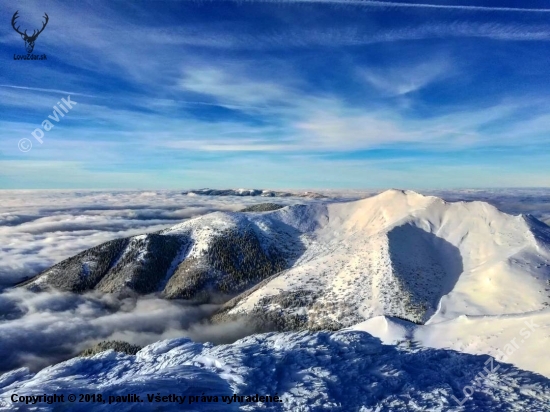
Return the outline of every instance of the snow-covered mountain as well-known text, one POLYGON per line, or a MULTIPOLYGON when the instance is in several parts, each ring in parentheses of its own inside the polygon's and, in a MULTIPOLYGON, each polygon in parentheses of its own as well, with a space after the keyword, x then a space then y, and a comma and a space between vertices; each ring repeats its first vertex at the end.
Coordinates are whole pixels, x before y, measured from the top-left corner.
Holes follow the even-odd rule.
POLYGON ((228 314, 247 314, 255 311, 283 313, 289 317, 300 317, 309 328, 342 328, 379 315, 400 317, 420 324, 454 318, 461 315, 500 315, 542 310, 550 301, 546 290, 550 276, 550 228, 532 217, 508 215, 483 202, 447 203, 441 199, 408 191, 390 190, 379 195, 356 202, 291 206, 265 213, 239 213, 217 212, 190 220, 158 233, 111 241, 62 262, 27 283, 32 286, 51 285, 63 289, 77 291, 96 289, 106 292, 119 291, 127 287, 141 293, 163 291, 167 297, 193 298, 206 290, 216 293, 234 294, 259 281, 265 281, 228 303, 228 314))
POLYGON ((546 411, 550 402, 550 380, 536 374, 519 370, 512 366, 491 361, 489 357, 463 354, 454 351, 385 345, 365 332, 355 331, 309 333, 305 332, 275 333, 250 336, 230 345, 199 344, 184 338, 158 342, 144 348, 134 356, 107 351, 90 358, 76 358, 47 368, 33 375, 25 367, 0 376, 0 409, 9 409, 24 404, 12 403, 12 395, 35 397, 45 394, 64 395, 64 402, 50 404, 40 401, 25 410, 50 411, 69 409, 73 411, 112 411, 190 410, 197 411, 322 411, 361 412, 388 411, 397 412, 426 411, 443 412, 456 411, 546 411), (99 393, 104 401, 68 403, 68 395, 99 393), (259 403, 255 395, 269 397, 259 403), (115 406, 108 400, 118 401, 115 406))
MULTIPOLYGON (((275 211, 240 213, 217 212, 190 220, 158 233, 109 242, 60 263, 26 284, 32 288, 54 287, 76 291, 95 289, 106 292, 120 291, 129 288, 140 293, 161 292, 168 298, 181 297, 203 301, 235 295, 213 319, 217 322, 243 317, 261 326, 284 330, 309 329, 340 329, 370 320, 364 330, 384 338, 384 328, 400 319, 411 322, 415 338, 435 347, 455 347, 457 341, 469 341, 463 332, 471 320, 492 319, 493 331, 500 339, 485 338, 459 349, 476 353, 488 353, 505 342, 502 324, 517 325, 512 330, 517 335, 522 326, 512 320, 536 316, 543 325, 525 345, 547 340, 550 270, 550 228, 532 217, 508 215, 483 202, 464 202, 448 203, 438 198, 409 191, 390 190, 373 197, 353 202, 288 206, 275 211), (442 325, 446 325, 445 337, 455 336, 453 343, 441 337, 442 325)), ((510 360, 520 366, 550 375, 550 365, 528 365, 517 350, 510 360)))
POLYGON ((541 310, 548 306, 550 299, 547 289, 550 276, 550 228, 532 217, 508 215, 483 202, 448 203, 438 198, 415 193, 392 190, 361 201, 306 207, 300 221, 295 220, 291 207, 263 215, 262 220, 283 221, 301 230, 305 251, 289 269, 273 277, 230 302, 226 314, 231 315, 277 312, 300 318, 310 328, 345 327, 379 315, 396 316, 416 323, 437 322, 465 314, 469 316, 514 314, 541 310), (310 227, 304 227, 303 221, 310 222, 310 227))
MULTIPOLYGON (((90 249, 57 264, 21 285, 34 289, 44 289, 49 287, 76 292, 95 290, 108 293, 130 290, 142 294, 161 292, 166 298, 181 298, 208 301, 223 295, 233 295, 290 266, 304 250, 300 240, 301 233, 298 229, 273 219, 256 219, 256 213, 233 213, 215 212, 183 223, 157 233, 114 240, 90 249)), ((300 205, 289 213, 299 213, 304 208, 300 205)))

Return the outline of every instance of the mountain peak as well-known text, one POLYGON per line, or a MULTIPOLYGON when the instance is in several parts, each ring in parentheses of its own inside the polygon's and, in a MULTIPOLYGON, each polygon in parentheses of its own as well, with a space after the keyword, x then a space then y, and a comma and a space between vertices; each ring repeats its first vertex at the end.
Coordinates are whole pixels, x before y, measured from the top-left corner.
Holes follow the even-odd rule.
POLYGON ((385 198, 390 198, 392 197, 397 198, 418 199, 418 200, 423 199, 434 199, 443 200, 435 196, 425 195, 420 193, 412 190, 391 188, 380 193, 378 196, 381 196, 385 198))
POLYGON ((417 195, 424 196, 419 193, 411 190, 405 189, 390 188, 383 192, 381 193, 383 194, 385 193, 394 194, 413 195, 417 195))

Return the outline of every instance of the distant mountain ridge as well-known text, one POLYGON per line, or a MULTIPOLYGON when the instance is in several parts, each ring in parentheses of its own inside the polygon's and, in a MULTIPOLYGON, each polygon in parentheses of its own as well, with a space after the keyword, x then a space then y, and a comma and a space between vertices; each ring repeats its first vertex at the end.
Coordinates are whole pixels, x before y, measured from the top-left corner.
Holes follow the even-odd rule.
POLYGON ((187 195, 210 196, 250 196, 273 197, 292 197, 315 198, 327 198, 327 196, 318 193, 306 191, 307 192, 291 192, 256 189, 210 189, 207 188, 203 189, 199 189, 182 192, 182 194, 187 195))

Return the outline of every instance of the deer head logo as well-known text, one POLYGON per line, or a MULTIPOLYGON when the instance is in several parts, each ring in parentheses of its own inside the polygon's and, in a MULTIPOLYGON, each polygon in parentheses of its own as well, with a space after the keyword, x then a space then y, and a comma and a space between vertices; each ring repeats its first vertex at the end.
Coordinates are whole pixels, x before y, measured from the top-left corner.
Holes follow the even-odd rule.
POLYGON ((26 29, 23 33, 19 29, 20 25, 16 27, 16 20, 19 16, 18 15, 18 11, 16 11, 13 16, 11 22, 12 26, 16 32, 20 34, 22 38, 25 42, 25 48, 28 53, 32 53, 34 48, 34 44, 39 34, 43 31, 47 24, 49 19, 48 15, 45 13, 44 17, 45 21, 41 29, 39 30, 34 30, 32 35, 28 35, 26 29))

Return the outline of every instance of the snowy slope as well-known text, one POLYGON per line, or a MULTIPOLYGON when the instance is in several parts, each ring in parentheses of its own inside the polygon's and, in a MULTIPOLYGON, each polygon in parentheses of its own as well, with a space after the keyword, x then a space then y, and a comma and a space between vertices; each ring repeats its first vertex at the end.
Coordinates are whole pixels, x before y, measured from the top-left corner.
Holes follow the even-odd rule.
POLYGON ((550 378, 550 363, 548 359, 548 345, 550 341, 550 309, 545 310, 514 315, 476 316, 469 316, 463 315, 453 319, 425 325, 416 325, 399 319, 382 316, 375 317, 355 325, 351 329, 365 331, 379 338, 386 344, 394 344, 409 340, 427 347, 449 349, 472 354, 487 354, 498 360, 510 363, 520 368, 536 372, 550 378))
POLYGON ((543 310, 550 302, 546 289, 550 278, 549 227, 528 217, 508 215, 483 202, 447 203, 437 197, 423 196, 414 192, 391 190, 374 197, 354 202, 329 204, 326 210, 309 211, 310 215, 324 213, 326 223, 308 232, 308 247, 299 260, 288 270, 240 300, 231 302, 230 315, 272 311, 292 314, 301 313, 308 327, 346 327, 375 316, 386 315, 399 317, 418 323, 437 322, 463 315, 477 316, 514 314, 543 310), (276 303, 278 296, 297 294, 310 293, 312 303, 300 308, 293 306, 286 308, 276 303))
POLYGON ((365 332, 343 331, 310 333, 303 332, 263 334, 245 338, 231 345, 212 346, 181 339, 158 342, 144 348, 135 356, 104 352, 91 358, 76 358, 47 368, 36 374, 20 369, 0 376, 0 409, 13 408, 10 398, 12 394, 29 396, 55 393, 59 395, 101 393, 108 403, 109 396, 138 394, 144 403, 119 403, 115 405, 95 403, 34 404, 37 411, 58 410, 69 405, 72 411, 103 410, 135 411, 140 410, 251 411, 255 410, 292 411, 372 411, 546 411, 550 402, 550 381, 539 375, 519 370, 509 365, 496 363, 490 366, 491 373, 482 372, 488 368, 488 356, 477 356, 442 350, 386 346, 365 332), (248 403, 244 402, 224 403, 221 396, 278 395, 283 402, 248 403), (150 403, 146 394, 165 396, 174 395, 187 396, 183 404, 168 402, 150 403), (463 388, 470 386, 481 371, 483 378, 476 384, 471 400, 465 400, 463 388), (203 395, 212 397, 205 403, 200 400, 203 395), (189 405, 189 396, 196 396, 195 402, 189 405))
POLYGON ((430 347, 449 348, 475 354, 489 354, 512 363, 519 367, 538 372, 550 377, 550 362, 546 361, 550 334, 550 317, 548 307, 550 300, 550 230, 546 225, 529 216, 514 216, 503 213, 483 202, 466 202, 448 203, 436 197, 423 196, 413 192, 391 190, 371 198, 349 203, 330 204, 323 213, 326 223, 308 233, 308 248, 292 268, 227 304, 225 317, 248 315, 270 320, 288 318, 287 324, 277 320, 279 326, 338 329, 360 324, 359 328, 381 338, 389 343, 409 339, 430 347), (525 339, 526 323, 538 325, 525 339))

